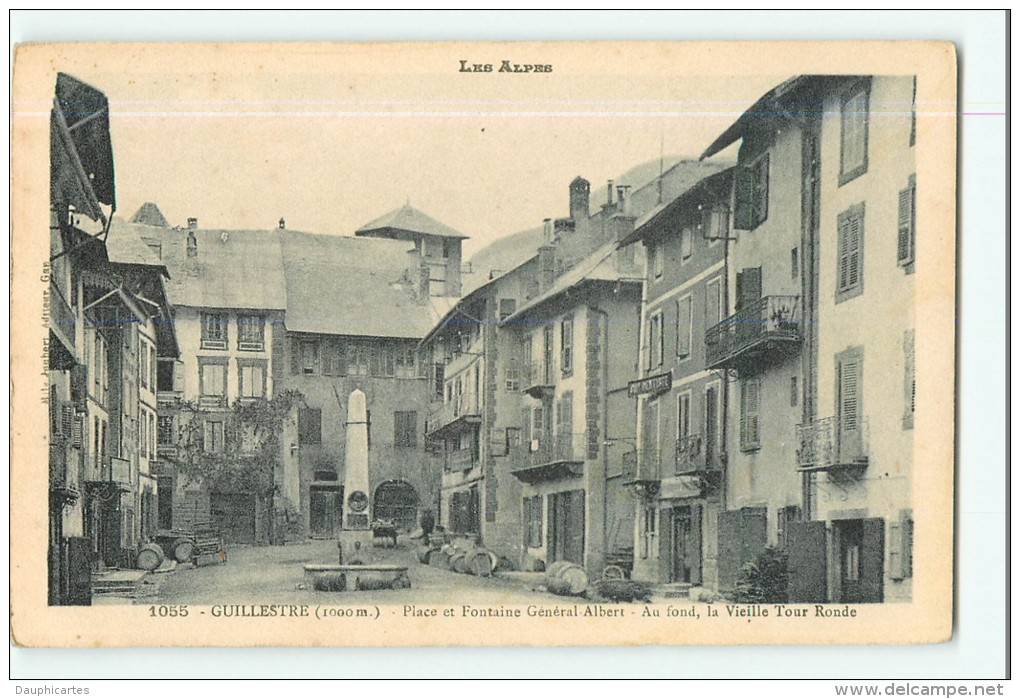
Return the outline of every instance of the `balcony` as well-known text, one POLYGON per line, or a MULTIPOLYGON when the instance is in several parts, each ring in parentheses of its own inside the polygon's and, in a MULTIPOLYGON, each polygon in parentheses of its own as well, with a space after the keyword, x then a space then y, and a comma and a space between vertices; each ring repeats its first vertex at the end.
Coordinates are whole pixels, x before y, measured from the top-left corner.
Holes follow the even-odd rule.
POLYGON ((477 399, 473 395, 465 394, 445 403, 429 416, 426 421, 426 434, 430 437, 439 437, 461 431, 466 426, 480 424, 481 420, 480 411, 477 399))
POLYGON ((555 388, 555 383, 553 379, 553 369, 552 365, 545 362, 533 362, 525 368, 525 373, 523 387, 524 392, 533 398, 542 399, 552 395, 555 388))
POLYGON ((839 417, 827 417, 797 426, 798 442, 797 455, 799 470, 807 472, 825 471, 832 472, 846 472, 863 471, 868 465, 868 446, 869 442, 868 419, 864 417, 858 420, 857 429, 841 429, 839 417))
POLYGON ((76 317, 70 305, 56 285, 51 282, 49 286, 49 328, 64 347, 71 357, 78 358, 75 347, 76 327, 76 317))
POLYGON ((710 369, 732 369, 741 374, 755 373, 762 366, 774 360, 784 357, 798 349, 801 341, 801 313, 799 296, 767 296, 760 299, 708 329, 705 336, 706 350, 706 363, 710 369))
POLYGON ((553 480, 577 476, 583 474, 583 465, 587 455, 587 444, 586 433, 545 435, 525 445, 515 455, 518 466, 511 473, 522 482, 531 484, 544 480, 553 480))
POLYGON ((478 460, 475 450, 470 448, 466 449, 461 449, 449 452, 446 459, 446 471, 450 472, 471 470, 477 464, 478 460))
POLYGON ((658 448, 634 450, 624 454, 622 458, 623 468, 623 485, 629 489, 634 496, 640 500, 644 500, 655 496, 659 492, 661 481, 661 456, 658 448))
POLYGON ((49 489, 51 497, 64 503, 73 502, 79 498, 80 494, 77 473, 77 464, 75 459, 69 457, 68 451, 64 444, 51 444, 49 448, 49 489))
POLYGON ((157 407, 170 407, 180 403, 183 399, 183 392, 181 391, 165 390, 161 389, 157 391, 157 407))

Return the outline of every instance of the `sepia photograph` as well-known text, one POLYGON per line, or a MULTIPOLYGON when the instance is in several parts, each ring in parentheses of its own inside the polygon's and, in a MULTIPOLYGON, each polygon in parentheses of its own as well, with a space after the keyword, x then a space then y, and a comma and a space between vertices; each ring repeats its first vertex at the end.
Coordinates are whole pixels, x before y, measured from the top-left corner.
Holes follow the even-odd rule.
POLYGON ((12 496, 21 488, 39 507, 12 511, 12 609, 13 639, 26 645, 533 645, 942 642, 952 637, 957 52, 940 42, 797 44, 42 44, 17 47, 13 67, 13 370, 12 496))

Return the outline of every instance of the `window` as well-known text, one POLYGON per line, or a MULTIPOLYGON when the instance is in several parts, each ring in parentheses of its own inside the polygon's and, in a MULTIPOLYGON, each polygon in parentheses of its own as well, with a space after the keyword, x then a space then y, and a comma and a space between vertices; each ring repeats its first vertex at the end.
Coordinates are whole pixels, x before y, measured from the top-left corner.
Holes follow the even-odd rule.
POLYGON ((912 273, 914 268, 915 250, 915 216, 916 186, 915 176, 911 175, 908 180, 908 187, 899 191, 898 205, 897 264, 905 267, 907 273, 912 273))
POLYGON ((528 497, 523 499, 524 509, 524 522, 525 546, 533 548, 541 547, 542 543, 543 507, 543 498, 540 496, 528 497))
POLYGON ((690 397, 690 393, 683 393, 678 396, 677 429, 677 438, 678 442, 685 439, 690 436, 690 428, 691 424, 690 417, 690 397))
POLYGON ((394 413, 394 446, 399 447, 417 447, 417 411, 398 411, 394 413))
POLYGON ((138 348, 138 354, 139 374, 140 384, 142 388, 147 388, 149 384, 148 378, 149 374, 148 362, 149 356, 145 343, 139 343, 138 348))
POLYGON ((434 383, 435 397, 442 400, 444 396, 445 370, 443 363, 436 363, 433 365, 434 373, 434 383))
POLYGON ((149 427, 148 429, 149 451, 151 458, 155 459, 157 452, 156 444, 157 440, 156 429, 156 417, 154 413, 149 413, 148 418, 149 427))
POLYGON ((852 207, 838 216, 838 256, 836 304, 859 295, 863 292, 864 240, 864 203, 852 207))
POLYGON ((261 398, 266 396, 266 366, 264 362, 243 362, 239 359, 239 389, 238 394, 240 398, 245 399, 261 398))
POLYGON ((904 406, 903 429, 912 429, 914 422, 916 387, 914 339, 914 329, 905 331, 903 341, 904 363, 904 406))
POLYGON ((206 420, 204 424, 204 451, 208 453, 220 453, 225 450, 224 433, 224 423, 220 421, 206 420))
POLYGON ((790 524, 801 521, 800 508, 794 504, 777 509, 777 541, 779 548, 788 549, 789 543, 789 532, 790 524))
POLYGON ((374 348, 375 351, 371 353, 371 359, 372 375, 382 377, 392 377, 395 373, 395 367, 394 348, 389 345, 382 345, 374 348))
POLYGON ((152 391, 156 391, 157 360, 156 357, 156 351, 155 347, 151 346, 149 348, 149 384, 152 391))
POLYGON ((506 366, 505 373, 505 390, 508 392, 515 392, 519 390, 520 386, 520 371, 516 362, 512 361, 506 366))
POLYGON ((689 357, 692 349, 692 296, 688 295, 681 298, 676 302, 677 312, 676 343, 676 356, 682 359, 689 357))
POLYGON ((148 457, 148 445, 149 441, 148 436, 148 421, 146 413, 144 411, 140 413, 139 428, 139 445, 140 455, 143 459, 148 457))
POLYGON ((321 435, 321 409, 315 408, 302 408, 298 410, 298 436, 300 445, 321 444, 322 440, 321 435))
POLYGON ((717 278, 707 282, 706 287, 705 327, 711 327, 719 323, 722 319, 722 290, 721 281, 717 278))
POLYGON ((300 343, 300 358, 301 362, 300 369, 300 373, 304 375, 312 375, 316 373, 318 362, 318 342, 315 340, 302 340, 300 343))
POLYGON ((348 358, 347 371, 348 375, 357 376, 367 376, 369 372, 369 361, 370 351, 368 345, 361 343, 353 343, 348 346, 348 358))
POLYGON ((740 445, 742 450, 749 451, 758 449, 760 445, 759 413, 760 409, 760 378, 747 378, 742 382, 740 410, 740 445))
POLYGON ((225 350, 227 347, 227 316, 223 313, 201 313, 201 338, 200 347, 203 349, 218 349, 225 350))
POLYGON ((693 248, 693 229, 690 227, 684 227, 681 231, 680 243, 681 261, 681 265, 685 262, 692 256, 693 248))
POLYGON ((839 184, 844 184, 865 173, 867 168, 869 94, 870 86, 868 82, 861 82, 856 85, 842 97, 840 115, 841 129, 840 171, 839 184))
POLYGON ((798 380, 797 376, 790 377, 790 394, 789 399, 791 407, 796 407, 799 403, 798 380))
POLYGON ((574 319, 572 317, 564 319, 561 323, 561 368, 563 375, 571 375, 573 368, 572 360, 573 356, 573 329, 574 319))
POLYGON ((502 321, 513 315, 516 309, 516 303, 515 299, 499 299, 499 320, 502 321))
POLYGON ((521 428, 513 427, 509 427, 505 429, 505 454, 509 455, 520 446, 522 438, 521 433, 521 428))
POLYGON ((704 397, 704 414, 705 418, 704 433, 704 450, 708 463, 712 463, 720 446, 719 439, 721 432, 720 420, 719 397, 720 389, 717 383, 706 387, 704 397))
POLYGON ((657 511, 654 507, 645 507, 642 512, 641 523, 640 558, 645 559, 650 557, 654 557, 656 535, 657 511))
POLYGON ((661 277, 663 273, 663 256, 661 246, 657 243, 651 243, 649 248, 650 266, 654 277, 657 278, 661 277))
POLYGON ((167 361, 158 361, 157 386, 158 391, 174 391, 175 366, 175 362, 171 360, 167 361))
POLYGON ((647 354, 646 361, 646 369, 652 369, 661 366, 663 362, 663 317, 661 311, 651 314, 648 320, 647 354))
POLYGON ((769 183, 769 169, 770 155, 766 153, 752 163, 737 169, 734 188, 736 209, 734 226, 739 229, 746 230, 752 230, 765 221, 768 215, 769 183))
POLYGON ((394 347, 394 358, 395 368, 394 375, 398 378, 412 379, 418 376, 416 368, 416 354, 414 345, 407 345, 394 347))
POLYGON ((791 279, 796 280, 799 275, 799 259, 798 248, 791 248, 790 261, 791 279))
POLYGON ((213 360, 199 357, 200 388, 200 404, 207 406, 221 406, 226 404, 227 394, 227 367, 226 360, 213 360))
POLYGON ((237 320, 238 328, 238 349, 244 351, 264 351, 264 317, 256 315, 240 315, 237 320))

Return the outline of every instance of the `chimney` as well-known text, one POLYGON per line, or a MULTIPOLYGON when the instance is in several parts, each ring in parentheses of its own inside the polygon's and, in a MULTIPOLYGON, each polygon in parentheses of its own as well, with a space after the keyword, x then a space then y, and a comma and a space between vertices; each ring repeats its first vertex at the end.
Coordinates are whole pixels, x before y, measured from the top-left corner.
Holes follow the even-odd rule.
POLYGON ((571 183, 569 187, 569 216, 576 221, 584 220, 588 218, 590 211, 590 183, 579 175, 571 183))
POLYGON ((543 221, 543 238, 546 245, 552 242, 554 235, 553 223, 551 218, 544 218, 543 221))
POLYGON ((187 257, 192 258, 197 256, 197 239, 195 233, 195 229, 190 227, 190 224, 196 219, 189 219, 189 229, 187 237, 187 257))
POLYGON ((556 246, 550 243, 541 246, 538 250, 539 278, 539 285, 540 293, 544 293, 547 290, 552 287, 556 277, 555 264, 555 260, 556 246))
POLYGON ((619 209, 622 213, 630 213, 630 202, 629 193, 630 185, 620 185, 615 189, 617 189, 619 209))
POLYGON ((278 225, 278 229, 281 230, 285 230, 286 222, 285 224, 285 220, 282 216, 279 220, 278 225))
POLYGON ((187 219, 188 229, 192 231, 198 229, 198 219, 193 217, 187 219))
POLYGON ((614 184, 613 180, 608 180, 607 185, 607 206, 612 207, 614 202, 614 184))

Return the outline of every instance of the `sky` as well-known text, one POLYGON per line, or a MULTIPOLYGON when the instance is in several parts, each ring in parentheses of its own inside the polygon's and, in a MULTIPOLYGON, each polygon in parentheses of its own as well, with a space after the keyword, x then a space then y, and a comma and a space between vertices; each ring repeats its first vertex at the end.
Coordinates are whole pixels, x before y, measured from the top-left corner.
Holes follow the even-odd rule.
MULTIPOLYGON (((145 201, 155 202, 172 225, 183 225, 193 216, 203 228, 274 228, 282 216, 288 228, 320 233, 351 235, 358 227, 407 202, 470 237, 464 251, 469 256, 495 238, 540 225, 543 219, 567 216, 567 184, 579 174, 592 182, 593 192, 636 165, 665 155, 696 158, 750 104, 787 75, 693 77, 658 61, 646 75, 619 67, 624 58, 606 59, 586 50, 526 58, 554 65, 552 74, 499 75, 504 48, 445 50, 383 48, 352 50, 320 47, 312 51, 286 49, 286 55, 253 49, 221 53, 195 47, 185 55, 173 48, 116 48, 98 61, 71 54, 62 69, 106 92, 110 104, 119 215, 130 217, 145 201), (466 74, 460 70, 459 57, 495 65, 493 74, 466 74)), ((648 65, 649 57, 638 55, 639 65, 648 65)))

